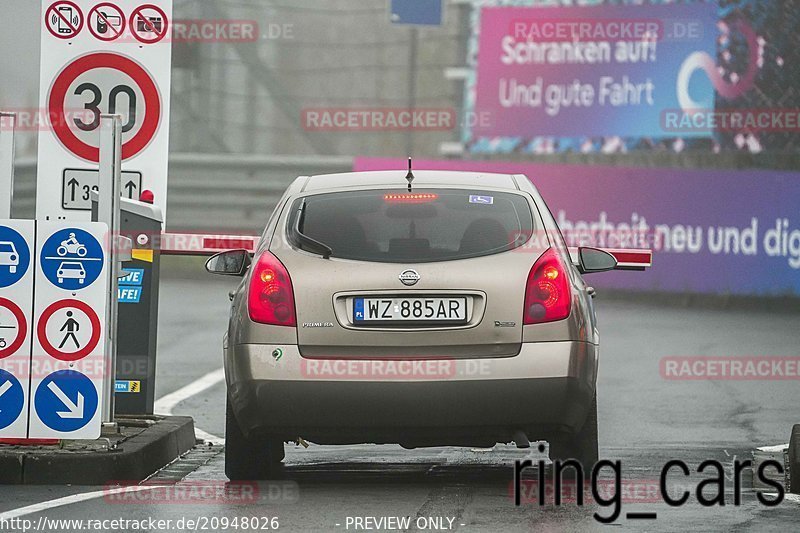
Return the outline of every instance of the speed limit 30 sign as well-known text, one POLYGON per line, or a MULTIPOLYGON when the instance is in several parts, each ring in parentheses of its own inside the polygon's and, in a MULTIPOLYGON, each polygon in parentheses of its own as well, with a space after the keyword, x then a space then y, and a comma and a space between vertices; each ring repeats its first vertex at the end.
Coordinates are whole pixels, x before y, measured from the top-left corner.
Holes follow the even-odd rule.
POLYGON ((132 183, 127 188, 123 182, 123 196, 135 198, 145 189, 153 192, 155 202, 166 216, 167 173, 170 97, 171 39, 163 38, 171 26, 172 0, 121 0, 117 1, 75 0, 70 5, 73 15, 66 13, 64 0, 42 0, 42 41, 40 102, 50 124, 39 133, 39 153, 37 187, 37 219, 62 220, 89 220, 91 205, 79 191, 95 189, 98 180, 100 114, 113 113, 122 115, 122 171, 132 183), (81 13, 81 24, 67 25, 61 17, 74 17, 81 13), (59 24, 67 28, 60 33, 52 31, 59 24))

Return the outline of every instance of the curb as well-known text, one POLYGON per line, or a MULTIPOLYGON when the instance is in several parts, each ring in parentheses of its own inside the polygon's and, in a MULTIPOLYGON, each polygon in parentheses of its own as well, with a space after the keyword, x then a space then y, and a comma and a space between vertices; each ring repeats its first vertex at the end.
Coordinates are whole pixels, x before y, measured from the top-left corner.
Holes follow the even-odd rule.
POLYGON ((89 452, 57 453, 44 449, 0 449, 0 484, 48 484, 103 485, 139 481, 143 480, 191 449, 196 442, 192 417, 170 416, 159 421, 138 434, 124 441, 115 449, 89 452))
POLYGON ((800 423, 793 426, 789 443, 788 456, 789 469, 787 474, 789 477, 789 484, 790 492, 796 494, 800 494, 800 423))

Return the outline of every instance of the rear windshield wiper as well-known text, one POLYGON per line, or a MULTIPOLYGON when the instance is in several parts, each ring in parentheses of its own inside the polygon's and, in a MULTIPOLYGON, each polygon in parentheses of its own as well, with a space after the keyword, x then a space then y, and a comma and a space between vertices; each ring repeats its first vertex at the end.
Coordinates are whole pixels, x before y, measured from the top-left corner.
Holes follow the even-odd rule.
POLYGON ((303 200, 295 216, 295 220, 292 229, 292 236, 304 250, 321 255, 325 259, 329 259, 332 253, 332 249, 327 245, 302 233, 300 229, 301 225, 304 221, 306 202, 303 200))

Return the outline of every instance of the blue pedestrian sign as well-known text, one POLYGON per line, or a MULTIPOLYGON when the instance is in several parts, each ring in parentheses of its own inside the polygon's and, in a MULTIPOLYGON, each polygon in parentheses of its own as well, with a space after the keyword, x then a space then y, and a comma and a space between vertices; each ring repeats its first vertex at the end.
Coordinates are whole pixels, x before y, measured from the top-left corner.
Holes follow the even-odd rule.
POLYGON ((41 264, 42 272, 51 283, 57 287, 72 291, 82 289, 91 285, 101 274, 104 263, 104 252, 100 244, 95 237, 86 231, 78 228, 66 228, 51 235, 44 244, 41 251, 41 264))
POLYGON ((391 22, 394 24, 423 25, 440 26, 442 23, 442 0, 391 0, 391 22))
POLYGON ((11 374, 4 370, 0 369, 0 430, 5 429, 16 421, 22 412, 24 404, 25 393, 19 381, 11 374))
POLYGON ((0 288, 8 287, 18 282, 26 274, 30 261, 30 250, 25 238, 12 228, 5 226, 0 226, 0 288))
POLYGON ((83 374, 72 370, 61 370, 51 374, 40 383, 35 393, 34 402, 36 413, 41 421, 52 430, 65 433, 76 431, 87 425, 95 416, 98 406, 98 394, 92 381, 83 374))

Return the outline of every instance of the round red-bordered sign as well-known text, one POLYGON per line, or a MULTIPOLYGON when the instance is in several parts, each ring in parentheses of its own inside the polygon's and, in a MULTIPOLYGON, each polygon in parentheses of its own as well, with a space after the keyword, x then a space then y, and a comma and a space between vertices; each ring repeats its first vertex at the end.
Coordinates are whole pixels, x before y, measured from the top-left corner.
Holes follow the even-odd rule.
POLYGON ((126 18, 121 8, 109 2, 104 2, 93 7, 89 12, 87 17, 89 30, 93 36, 99 40, 106 42, 112 42, 122 36, 126 28, 126 18), (111 23, 106 12, 99 10, 104 8, 114 10, 120 21, 120 28, 115 28, 111 23), (92 22, 95 15, 98 17, 98 23, 106 25, 106 34, 101 34, 99 29, 92 22))
POLYGON ((18 305, 8 299, 0 297, 0 307, 3 307, 9 310, 13 314, 17 321, 17 335, 15 339, 4 348, 0 349, 0 359, 3 359, 12 355, 22 346, 27 334, 27 323, 25 315, 18 305))
POLYGON ((113 53, 101 52, 80 57, 65 67, 58 75, 52 85, 48 100, 48 109, 53 132, 65 148, 79 158, 95 163, 99 163, 99 147, 90 145, 79 139, 71 129, 65 111, 66 98, 70 86, 80 75, 93 69, 104 68, 119 70, 133 79, 144 96, 145 104, 145 115, 138 133, 122 145, 122 161, 126 160, 138 154, 152 141, 158 129, 161 118, 161 98, 157 87, 150 74, 140 65, 128 57, 113 53))
POLYGON ((62 39, 71 39, 77 36, 80 32, 84 23, 84 16, 79 6, 72 2, 67 0, 61 0, 50 5, 45 12, 45 25, 50 33, 57 38, 62 39), (73 9, 79 20, 77 24, 74 23, 71 16, 69 17, 63 13, 72 14, 73 9))
POLYGON ((137 8, 132 12, 129 23, 132 35, 139 41, 145 44, 153 44, 157 43, 166 37, 169 29, 169 21, 165 12, 158 6, 151 4, 146 4, 137 8), (162 21, 161 31, 159 32, 155 24, 149 19, 151 18, 141 13, 146 9, 151 9, 155 11, 162 21), (150 39, 140 35, 138 22, 141 22, 145 29, 144 33, 152 33, 156 36, 150 39))
POLYGON ((98 317, 94 310, 84 302, 72 299, 67 299, 58 301, 50 305, 42 314, 39 320, 37 328, 37 333, 39 341, 43 349, 51 356, 62 361, 76 361, 88 355, 99 344, 101 325, 98 317), (47 323, 54 313, 68 307, 74 308, 83 312, 90 320, 92 331, 90 339, 87 344, 74 353, 62 352, 52 345, 46 335, 46 329, 47 323))

